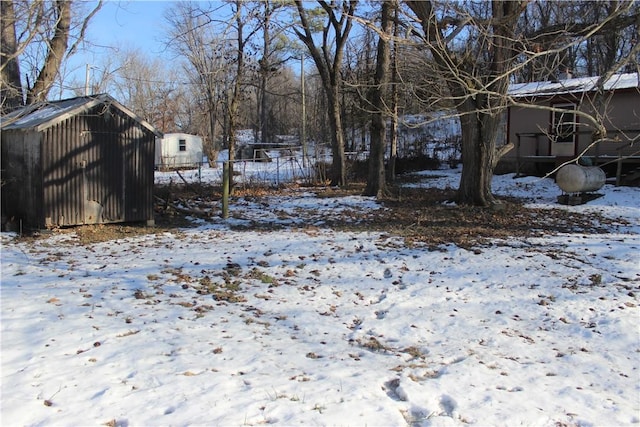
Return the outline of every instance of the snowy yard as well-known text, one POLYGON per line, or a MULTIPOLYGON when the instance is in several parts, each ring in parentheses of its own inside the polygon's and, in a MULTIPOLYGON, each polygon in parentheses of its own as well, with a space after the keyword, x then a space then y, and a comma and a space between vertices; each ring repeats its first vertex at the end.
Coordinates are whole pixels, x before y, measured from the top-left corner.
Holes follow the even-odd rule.
MULTIPOLYGON (((2 425, 61 425, 160 426, 204 425, 455 426, 472 425, 595 426, 640 424, 640 189, 606 186, 600 191, 606 195, 585 205, 560 209, 611 218, 602 234, 571 233, 497 240, 474 251, 450 244, 432 248, 405 245, 400 237, 376 231, 336 231, 324 225, 323 219, 345 209, 364 215, 382 207, 369 197, 317 198, 311 191, 265 203, 235 200, 231 207, 236 218, 201 220, 195 227, 83 245, 75 233, 56 233, 35 239, 3 233, 1 263, 2 425), (283 222, 278 229, 251 229, 250 224, 283 222)), ((559 190, 551 180, 508 176, 494 178, 494 191, 500 195, 531 198, 531 207, 552 208, 559 190)), ((456 187, 459 170, 426 172, 422 186, 456 187)))

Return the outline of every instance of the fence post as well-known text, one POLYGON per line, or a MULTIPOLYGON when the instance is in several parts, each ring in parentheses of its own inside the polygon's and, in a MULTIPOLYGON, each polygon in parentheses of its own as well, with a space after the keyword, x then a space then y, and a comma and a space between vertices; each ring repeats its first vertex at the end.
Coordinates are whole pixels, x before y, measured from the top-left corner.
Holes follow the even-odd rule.
POLYGON ((229 163, 227 160, 223 165, 223 182, 222 187, 223 185, 222 193, 223 191, 222 200, 222 218, 227 220, 229 213, 228 215, 229 195, 229 179, 230 175, 229 170, 229 163))
POLYGON ((617 162, 616 173, 616 179, 615 186, 619 186, 621 185, 622 171, 622 151, 619 151, 617 162))
POLYGON ((520 133, 516 133, 516 138, 517 136, 516 143, 516 173, 515 177, 520 177, 520 168, 521 158, 520 160, 521 152, 521 137, 520 133))

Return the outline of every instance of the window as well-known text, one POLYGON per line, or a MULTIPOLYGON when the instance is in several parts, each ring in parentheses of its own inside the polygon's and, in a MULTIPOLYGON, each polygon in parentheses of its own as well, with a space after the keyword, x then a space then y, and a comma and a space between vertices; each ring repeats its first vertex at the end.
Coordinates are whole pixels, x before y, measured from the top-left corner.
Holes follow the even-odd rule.
POLYGON ((551 107, 558 109, 567 110, 565 111, 553 111, 553 117, 552 130, 555 143, 575 143, 576 121, 576 117, 574 112, 576 108, 576 104, 556 104, 551 107))
POLYGON ((179 139, 179 151, 184 152, 186 151, 186 140, 184 139, 179 139))

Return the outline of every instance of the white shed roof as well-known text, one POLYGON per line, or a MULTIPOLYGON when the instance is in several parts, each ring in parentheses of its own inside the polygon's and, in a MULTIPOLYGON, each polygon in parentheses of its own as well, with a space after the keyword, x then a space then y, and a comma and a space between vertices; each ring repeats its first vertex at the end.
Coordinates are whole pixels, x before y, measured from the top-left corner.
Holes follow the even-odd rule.
POLYGON ((99 94, 92 96, 84 96, 57 101, 51 101, 39 103, 23 107, 6 115, 1 118, 0 128, 3 130, 20 129, 34 129, 39 131, 55 124, 73 115, 89 109, 98 104, 108 104, 113 105, 118 109, 138 122, 144 127, 148 129, 159 137, 162 137, 162 133, 149 123, 141 118, 107 94, 99 94))
MULTIPOLYGON (((549 81, 514 84, 510 85, 509 91, 509 95, 516 97, 547 96, 574 93, 580 93, 594 91, 599 77, 584 77, 580 78, 573 78, 555 82, 549 81)), ((640 88, 638 73, 627 73, 623 74, 616 74, 604 83, 604 89, 605 91, 633 88, 640 88)))

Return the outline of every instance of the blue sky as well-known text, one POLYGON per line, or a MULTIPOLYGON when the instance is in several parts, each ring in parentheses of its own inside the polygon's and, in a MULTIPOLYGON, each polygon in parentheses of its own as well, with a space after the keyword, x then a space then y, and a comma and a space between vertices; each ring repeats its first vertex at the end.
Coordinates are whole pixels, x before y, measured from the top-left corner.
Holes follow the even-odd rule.
POLYGON ((168 1, 107 1, 92 21, 88 30, 88 40, 101 45, 112 45, 123 44, 142 48, 152 53, 160 53, 162 46, 163 28, 166 24, 163 14, 173 3, 168 1))
MULTIPOLYGON (((67 69, 71 76, 67 81, 74 79, 84 82, 86 65, 94 66, 104 63, 105 57, 115 54, 118 48, 138 48, 149 53, 150 55, 169 56, 169 52, 164 51, 164 28, 166 24, 163 14, 173 3, 169 1, 153 1, 138 0, 134 1, 106 1, 101 9, 93 18, 88 26, 83 49, 70 58, 67 69)), ((93 1, 86 4, 86 13, 98 3, 93 1)))

